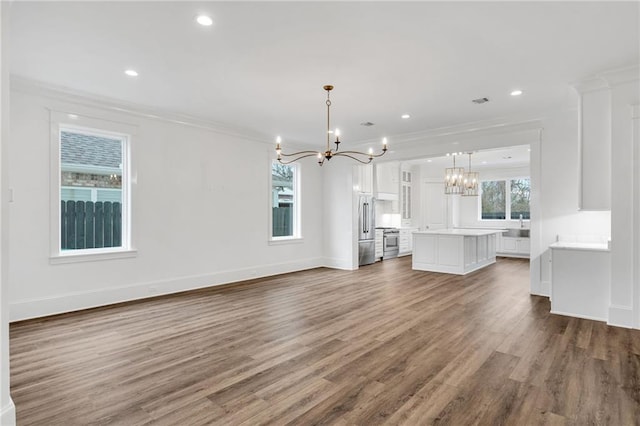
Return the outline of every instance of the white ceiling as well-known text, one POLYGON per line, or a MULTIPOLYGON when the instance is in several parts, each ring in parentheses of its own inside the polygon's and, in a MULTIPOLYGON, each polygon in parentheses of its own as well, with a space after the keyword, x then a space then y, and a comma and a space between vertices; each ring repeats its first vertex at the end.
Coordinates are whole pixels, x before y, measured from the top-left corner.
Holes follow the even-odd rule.
POLYGON ((206 119, 232 127, 258 132, 270 140, 278 134, 286 140, 322 144, 325 126, 325 84, 333 84, 333 127, 341 128, 343 142, 368 140, 386 136, 393 147, 393 136, 458 124, 506 117, 536 115, 568 104, 570 97, 569 83, 601 71, 640 63, 639 2, 321 2, 196 2, 37 2, 14 1, 11 11, 11 74, 78 91, 206 119), (210 28, 194 23, 198 12, 210 14, 216 23, 210 28), (137 69, 140 77, 132 78, 122 74, 127 67, 137 69), (491 102, 478 106, 470 100, 487 96, 491 102), (525 91, 517 98, 508 95, 515 87, 525 91), (404 112, 413 115, 408 121, 399 118, 404 112), (371 120, 373 127, 358 125, 371 120))

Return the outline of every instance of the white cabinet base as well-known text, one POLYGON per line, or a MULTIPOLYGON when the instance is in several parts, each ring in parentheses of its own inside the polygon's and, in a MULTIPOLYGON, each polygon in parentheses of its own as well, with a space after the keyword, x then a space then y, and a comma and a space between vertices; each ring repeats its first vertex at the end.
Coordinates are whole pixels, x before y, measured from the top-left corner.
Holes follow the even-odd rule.
POLYGON ((417 270, 464 275, 495 263, 496 259, 496 234, 480 235, 454 235, 414 232, 414 246, 412 263, 412 269, 417 270))
POLYGON ((608 318, 609 301, 610 275, 611 271, 610 252, 606 250, 588 250, 560 248, 556 248, 552 247, 552 272, 551 295, 551 313, 606 322, 608 318))

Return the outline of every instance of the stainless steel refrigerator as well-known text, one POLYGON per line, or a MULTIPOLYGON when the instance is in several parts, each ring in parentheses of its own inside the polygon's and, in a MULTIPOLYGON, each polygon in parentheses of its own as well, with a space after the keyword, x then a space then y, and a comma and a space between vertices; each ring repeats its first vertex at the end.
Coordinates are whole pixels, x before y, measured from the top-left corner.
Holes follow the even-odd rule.
POLYGON ((375 200, 372 196, 366 195, 361 195, 359 198, 358 211, 359 222, 358 226, 359 232, 358 242, 359 248, 359 265, 367 265, 375 262, 375 200))

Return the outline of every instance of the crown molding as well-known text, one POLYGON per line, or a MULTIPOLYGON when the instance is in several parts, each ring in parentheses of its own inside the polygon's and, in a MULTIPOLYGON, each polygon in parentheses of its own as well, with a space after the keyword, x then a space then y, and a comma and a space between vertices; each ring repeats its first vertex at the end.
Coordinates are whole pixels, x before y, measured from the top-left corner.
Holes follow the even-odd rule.
POLYGON ((599 76, 605 80, 610 87, 614 87, 618 85, 623 84, 634 81, 640 80, 640 64, 630 66, 611 70, 600 73, 599 76))
POLYGON ((585 79, 572 83, 571 86, 575 88, 580 94, 612 88, 616 86, 634 81, 640 80, 640 64, 635 64, 629 66, 603 71, 585 79))
POLYGON ((32 95, 43 96, 54 100, 72 103, 85 107, 143 118, 162 121, 206 130, 229 136, 237 137, 269 145, 272 144, 270 136, 247 129, 228 126, 205 118, 182 114, 148 106, 123 101, 79 91, 66 87, 51 85, 43 82, 12 75, 10 79, 10 90, 32 95))
MULTIPOLYGON (((390 141, 390 149, 399 149, 411 147, 421 144, 428 144, 432 146, 443 145, 447 145, 457 142, 470 140, 482 137, 486 137, 527 132, 532 131, 537 131, 543 127, 542 121, 544 117, 530 117, 526 118, 522 117, 501 118, 483 121, 473 122, 412 133, 394 135, 390 141)), ((375 139, 357 142, 355 146, 358 148, 379 144, 379 140, 375 139)))
POLYGON ((571 85, 579 94, 583 94, 602 90, 606 90, 610 88, 607 82, 604 78, 600 77, 591 77, 591 78, 571 83, 571 85))

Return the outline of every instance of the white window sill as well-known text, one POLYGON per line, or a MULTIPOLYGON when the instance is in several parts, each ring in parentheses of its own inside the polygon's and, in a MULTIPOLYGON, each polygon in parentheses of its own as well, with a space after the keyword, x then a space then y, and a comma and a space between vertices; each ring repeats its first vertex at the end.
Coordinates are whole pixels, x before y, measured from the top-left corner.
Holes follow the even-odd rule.
POLYGON ((268 242, 269 245, 280 245, 295 244, 299 244, 304 242, 304 238, 300 237, 285 237, 281 238, 271 239, 268 242))
POLYGON ((133 249, 121 249, 117 250, 78 250, 66 252, 49 257, 50 264, 66 264, 82 262, 89 262, 137 257, 137 250, 133 249))

